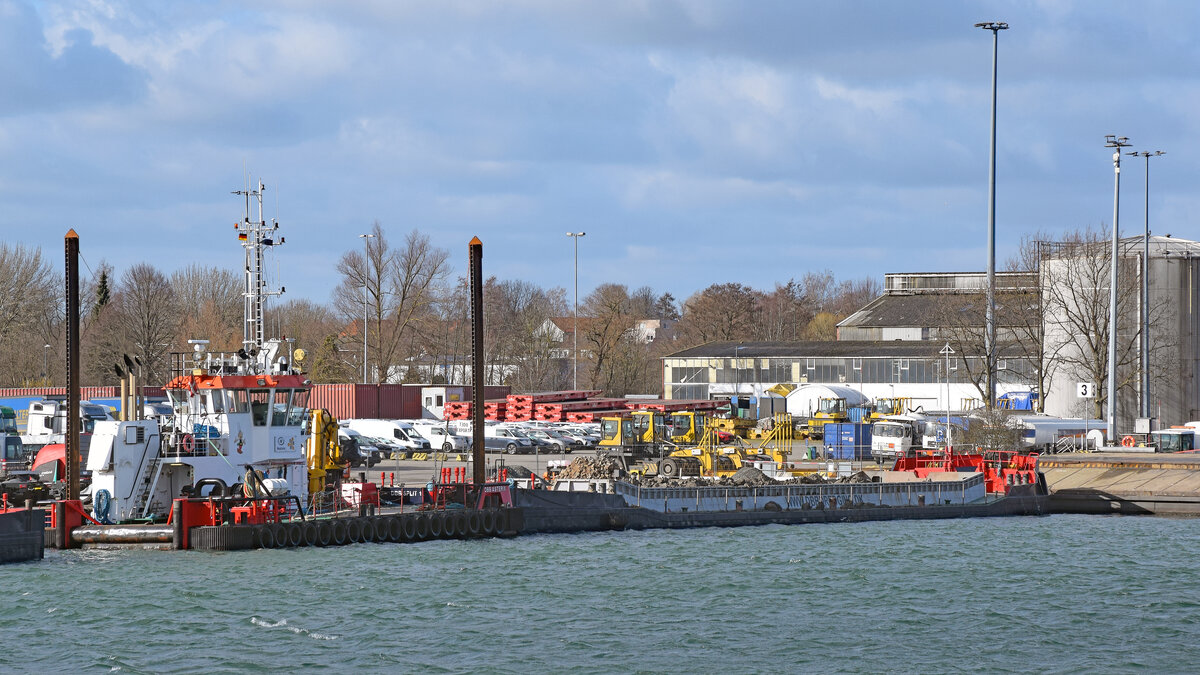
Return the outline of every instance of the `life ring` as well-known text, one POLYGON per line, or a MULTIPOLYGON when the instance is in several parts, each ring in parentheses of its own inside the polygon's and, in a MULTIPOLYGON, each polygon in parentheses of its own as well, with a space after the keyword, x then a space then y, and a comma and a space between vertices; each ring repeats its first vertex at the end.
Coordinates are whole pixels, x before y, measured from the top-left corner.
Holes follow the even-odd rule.
POLYGON ((1136 441, 1134 437, 1130 435, 1127 435, 1122 438, 1121 443, 1122 447, 1133 447, 1136 441))
POLYGON ((188 433, 182 434, 181 443, 182 448, 186 454, 190 455, 194 452, 195 446, 195 440, 193 435, 188 433))

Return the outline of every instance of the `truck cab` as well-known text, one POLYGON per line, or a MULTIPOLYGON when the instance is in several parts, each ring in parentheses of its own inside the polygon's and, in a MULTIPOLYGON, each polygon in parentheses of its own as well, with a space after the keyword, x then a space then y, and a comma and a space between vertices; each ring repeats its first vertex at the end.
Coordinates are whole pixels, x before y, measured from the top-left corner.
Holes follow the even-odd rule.
POLYGON ((1156 431, 1149 433, 1147 445, 1153 446, 1156 452, 1169 453, 1194 451, 1198 448, 1195 428, 1186 427, 1184 428, 1173 428, 1156 431))
POLYGON ((921 447, 924 430, 924 425, 923 421, 895 416, 890 416, 874 422, 872 426, 871 452, 874 459, 878 462, 893 462, 900 457, 909 456, 914 449, 921 447))

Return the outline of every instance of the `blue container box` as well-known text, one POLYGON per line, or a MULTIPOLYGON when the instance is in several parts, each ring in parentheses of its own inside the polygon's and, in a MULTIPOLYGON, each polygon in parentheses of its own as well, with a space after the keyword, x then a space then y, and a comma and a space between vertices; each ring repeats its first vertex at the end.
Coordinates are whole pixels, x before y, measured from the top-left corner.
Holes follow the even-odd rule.
POLYGON ((831 423, 824 426, 824 445, 826 456, 832 459, 869 459, 871 455, 871 428, 869 424, 863 423, 831 423))

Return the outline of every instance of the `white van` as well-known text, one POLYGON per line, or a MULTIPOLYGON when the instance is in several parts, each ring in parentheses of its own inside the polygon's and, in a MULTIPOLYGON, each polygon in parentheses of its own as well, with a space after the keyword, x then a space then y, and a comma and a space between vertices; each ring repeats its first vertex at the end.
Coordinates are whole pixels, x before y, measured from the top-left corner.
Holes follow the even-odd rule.
POLYGON ((433 447, 439 448, 444 451, 466 451, 471 444, 467 438, 447 430, 445 424, 440 425, 424 424, 413 424, 415 431, 430 442, 433 447))
POLYGON ((342 425, 366 436, 383 438, 410 450, 418 451, 431 449, 431 443, 416 431, 411 424, 392 420, 360 419, 343 420, 342 425))

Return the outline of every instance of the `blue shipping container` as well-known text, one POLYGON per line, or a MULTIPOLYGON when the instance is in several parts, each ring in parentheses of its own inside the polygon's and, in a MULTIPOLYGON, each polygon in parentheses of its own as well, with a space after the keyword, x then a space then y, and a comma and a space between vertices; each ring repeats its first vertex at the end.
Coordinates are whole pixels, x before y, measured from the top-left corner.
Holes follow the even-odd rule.
POLYGON ((839 423, 824 424, 824 448, 827 457, 833 459, 871 459, 871 424, 839 423))

